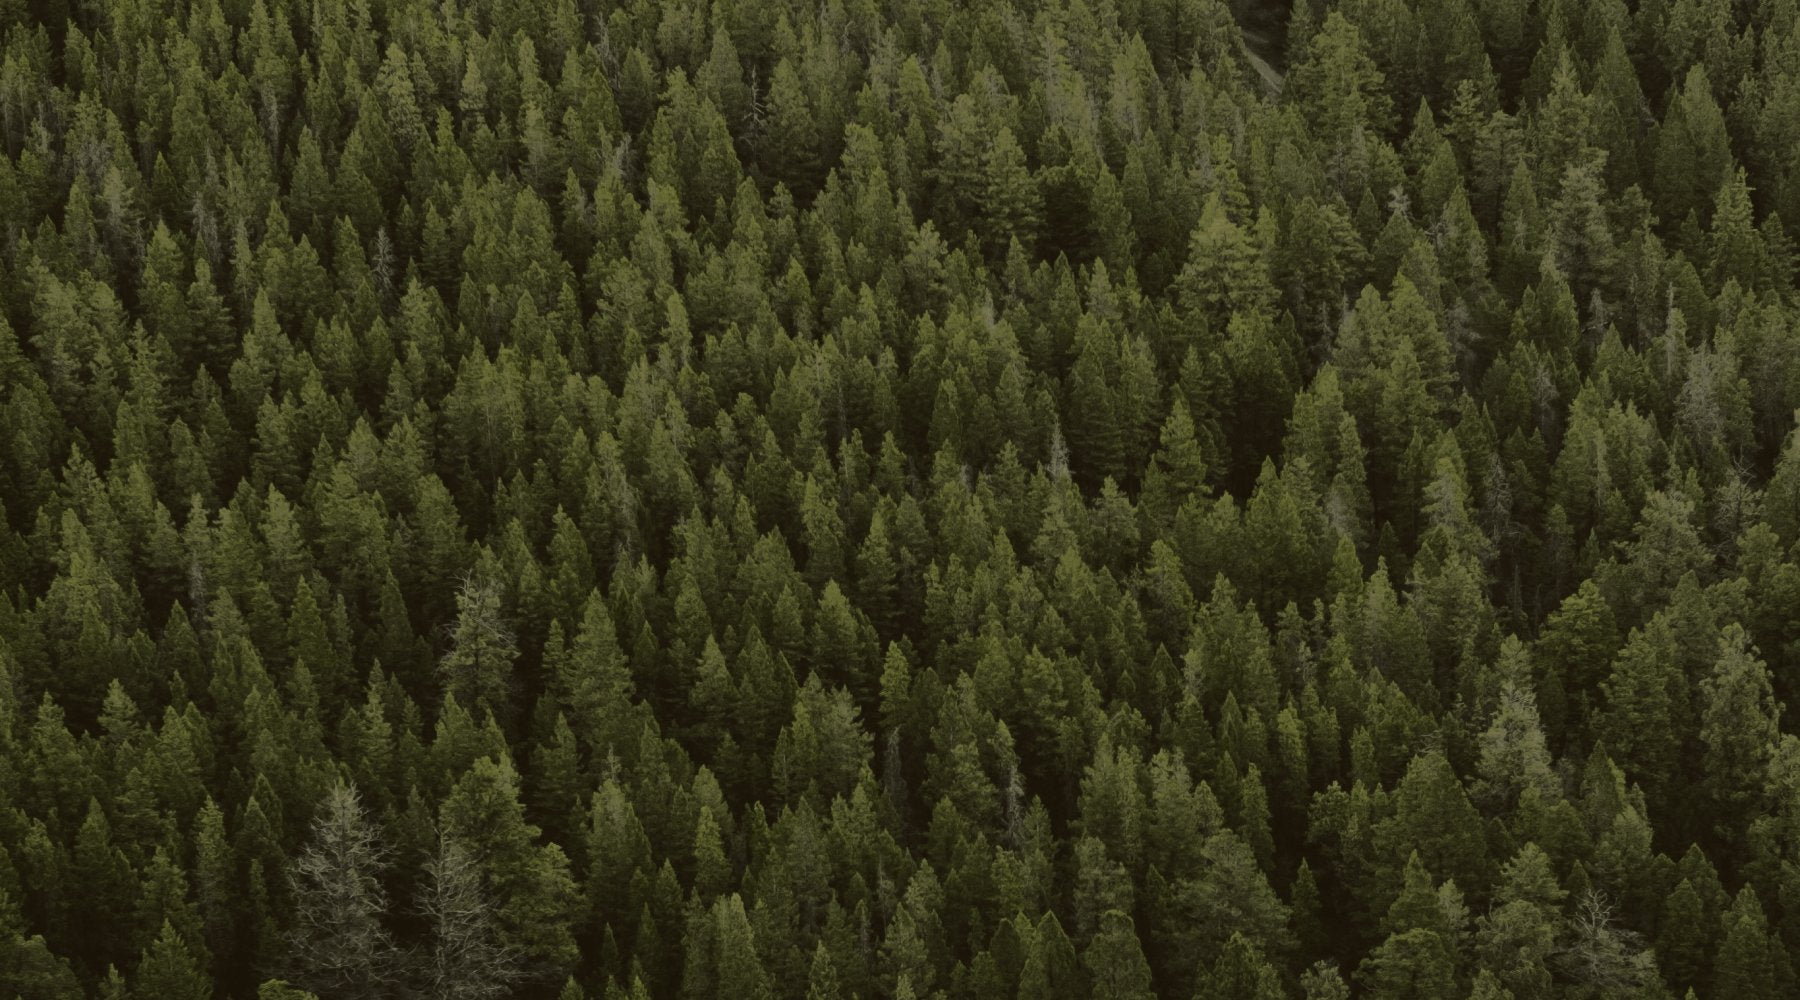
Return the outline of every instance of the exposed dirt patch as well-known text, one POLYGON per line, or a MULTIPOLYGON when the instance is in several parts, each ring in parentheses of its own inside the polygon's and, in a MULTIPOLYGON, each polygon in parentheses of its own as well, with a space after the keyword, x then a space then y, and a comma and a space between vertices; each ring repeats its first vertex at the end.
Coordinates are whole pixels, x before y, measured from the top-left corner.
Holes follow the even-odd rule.
POLYGON ((1286 59, 1285 42, 1289 5, 1283 2, 1242 2, 1233 3, 1244 45, 1246 59, 1271 96, 1279 94, 1285 77, 1286 59))

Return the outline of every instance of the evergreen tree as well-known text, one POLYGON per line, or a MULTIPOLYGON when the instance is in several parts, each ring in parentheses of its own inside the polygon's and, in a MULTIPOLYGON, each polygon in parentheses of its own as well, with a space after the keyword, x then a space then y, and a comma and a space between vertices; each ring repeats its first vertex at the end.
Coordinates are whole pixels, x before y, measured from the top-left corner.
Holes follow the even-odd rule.
POLYGON ((1689 68, 1670 105, 1669 112, 1658 133, 1654 175, 1659 206, 1666 218, 1677 224, 1691 213, 1703 222, 1711 217, 1712 196, 1729 178, 1732 156, 1724 118, 1715 98, 1709 74, 1703 63, 1689 68))
POLYGON ((1744 820, 1761 800, 1769 762, 1777 744, 1780 708, 1774 701, 1766 665, 1754 656, 1742 627, 1731 624, 1722 631, 1719 642, 1719 658, 1710 676, 1701 683, 1704 706, 1699 734, 1706 748, 1703 764, 1716 814, 1717 830, 1730 842, 1735 840, 1744 820))
POLYGON ((498 947, 518 951, 528 975, 554 982, 564 978, 577 953, 570 924, 580 901, 565 854, 557 844, 538 844, 540 829, 527 823, 519 796, 519 777, 509 758, 480 757, 456 783, 439 808, 440 830, 471 857, 479 876, 479 884, 496 916, 498 947))
POLYGON ((208 1000, 214 995, 202 962, 197 959, 188 945, 171 925, 165 922, 154 942, 145 950, 139 962, 134 982, 134 993, 143 996, 167 997, 173 1000, 208 1000))
POLYGON ((511 674, 517 650, 515 637, 502 616, 498 587, 471 576, 465 579, 457 595, 457 617, 449 648, 440 664, 447 693, 472 706, 505 712, 513 682, 511 674))
POLYGON ((1143 1000, 1151 996, 1151 970, 1145 958, 1130 917, 1117 911, 1110 911, 1101 917, 1100 929, 1084 953, 1083 960, 1095 998, 1107 1000, 1143 1000))

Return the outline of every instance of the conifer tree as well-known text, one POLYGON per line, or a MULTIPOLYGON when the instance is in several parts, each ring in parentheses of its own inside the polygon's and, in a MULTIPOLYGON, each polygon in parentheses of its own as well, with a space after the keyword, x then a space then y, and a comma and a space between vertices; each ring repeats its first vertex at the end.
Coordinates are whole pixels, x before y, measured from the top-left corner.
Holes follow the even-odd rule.
POLYGON ((169 997, 173 1000, 209 1000, 214 994, 202 964, 191 951, 189 946, 172 926, 166 922, 154 942, 146 949, 140 960, 134 982, 134 992, 143 996, 169 997))
POLYGON ((503 941, 489 890, 483 884, 477 861, 463 844, 442 833, 436 851, 424 868, 428 885, 422 897, 421 910, 429 922, 432 936, 431 950, 424 964, 423 978, 425 994, 444 1000, 474 1000, 508 995, 521 973, 519 949, 503 941))
POLYGON ((505 712, 513 681, 511 674, 517 648, 513 633, 503 618, 498 587, 471 576, 465 579, 457 594, 457 617, 449 648, 439 665, 446 682, 447 693, 475 707, 505 712))
POLYGON ((374 822, 369 818, 354 787, 340 782, 328 792, 311 824, 311 840, 292 866, 296 929, 291 943, 294 981, 312 992, 351 997, 382 997, 397 982, 399 958, 384 922, 388 919, 386 892, 382 882, 388 863, 388 851, 374 822))

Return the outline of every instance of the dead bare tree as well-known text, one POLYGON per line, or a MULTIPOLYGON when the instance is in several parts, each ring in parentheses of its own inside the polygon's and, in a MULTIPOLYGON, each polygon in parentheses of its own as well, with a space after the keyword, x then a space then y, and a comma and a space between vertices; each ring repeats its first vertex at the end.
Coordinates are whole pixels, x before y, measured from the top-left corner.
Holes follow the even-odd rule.
POLYGON ((1576 911, 1568 920, 1568 941, 1556 957, 1559 969, 1567 979, 1575 983, 1579 996, 1640 996, 1659 980, 1654 952, 1643 945, 1637 934, 1614 924, 1612 904, 1601 891, 1590 889, 1577 902, 1576 911))
POLYGON ((387 868, 387 850, 352 785, 340 782, 327 794, 312 825, 312 840, 295 862, 291 875, 295 904, 295 925, 289 937, 293 981, 298 985, 321 996, 358 1000, 388 996, 399 979, 398 954, 384 925, 388 901, 378 876, 387 868))
POLYGON ((432 949, 423 964, 423 994, 435 1000, 486 1000, 506 995, 523 973, 519 950, 502 942, 493 905, 483 881, 478 861, 458 839, 440 831, 438 850, 426 867, 427 882, 420 906, 431 925, 433 937, 432 949))

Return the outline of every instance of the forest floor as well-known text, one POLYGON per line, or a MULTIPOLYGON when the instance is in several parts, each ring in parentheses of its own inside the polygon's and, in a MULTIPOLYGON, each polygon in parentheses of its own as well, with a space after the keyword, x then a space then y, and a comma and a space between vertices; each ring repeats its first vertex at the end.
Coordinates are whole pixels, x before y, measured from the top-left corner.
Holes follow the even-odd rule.
POLYGON ((1282 54, 1276 41, 1262 31, 1245 25, 1240 28, 1245 45, 1245 54, 1252 68, 1263 82, 1272 97, 1280 93, 1284 80, 1284 73, 1272 64, 1269 58, 1282 59, 1282 54))
POLYGON ((1286 30, 1290 12, 1289 3, 1284 0, 1259 0, 1249 3, 1234 3, 1233 7, 1243 40, 1246 58, 1271 97, 1278 96, 1283 86, 1287 57, 1285 49, 1286 30))

